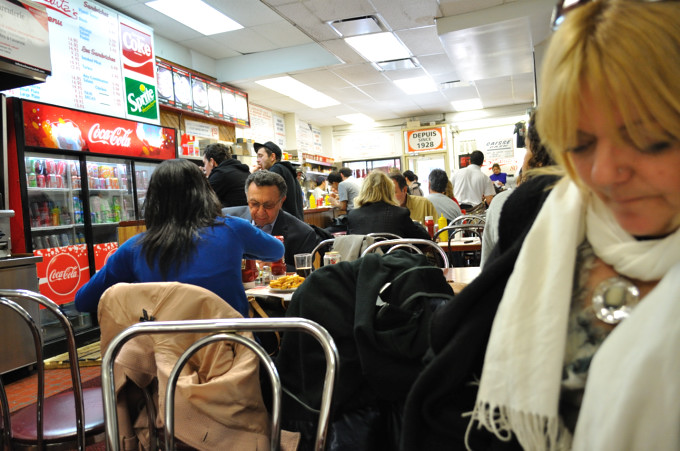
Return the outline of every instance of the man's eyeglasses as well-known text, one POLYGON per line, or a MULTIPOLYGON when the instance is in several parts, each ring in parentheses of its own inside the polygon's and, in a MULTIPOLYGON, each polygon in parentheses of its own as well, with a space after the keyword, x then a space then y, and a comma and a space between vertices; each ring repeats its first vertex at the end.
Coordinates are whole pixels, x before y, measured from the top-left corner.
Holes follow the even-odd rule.
POLYGON ((276 209, 280 201, 272 202, 268 202, 262 203, 254 201, 248 201, 248 203, 249 207, 258 210, 262 207, 266 210, 271 210, 276 209))
MULTIPOLYGON (((557 4, 553 10, 551 22, 552 29, 556 30, 564 20, 565 16, 568 12, 573 10, 583 5, 598 0, 559 0, 557 4)), ((652 3, 666 1, 674 1, 672 0, 636 0, 645 3, 652 3)))

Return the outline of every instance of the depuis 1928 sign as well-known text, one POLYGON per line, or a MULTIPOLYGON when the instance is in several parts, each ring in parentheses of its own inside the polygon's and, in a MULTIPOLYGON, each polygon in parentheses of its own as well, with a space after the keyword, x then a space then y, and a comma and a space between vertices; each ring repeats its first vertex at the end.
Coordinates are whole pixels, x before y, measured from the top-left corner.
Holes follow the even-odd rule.
POLYGON ((443 151, 447 150, 446 133, 446 127, 431 127, 429 128, 404 131, 405 146, 407 153, 413 153, 439 151, 443 151))

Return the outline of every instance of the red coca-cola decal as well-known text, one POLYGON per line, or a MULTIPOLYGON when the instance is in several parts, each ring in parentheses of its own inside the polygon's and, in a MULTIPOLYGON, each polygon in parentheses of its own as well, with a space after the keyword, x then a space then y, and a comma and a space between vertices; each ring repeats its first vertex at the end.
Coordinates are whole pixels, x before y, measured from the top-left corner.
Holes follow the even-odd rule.
POLYGON ((156 159, 160 160, 176 158, 176 129, 89 113, 55 106, 24 101, 23 108, 25 138, 26 146, 79 151, 156 159))
POLYGON ((121 38, 124 69, 143 75, 150 77, 154 77, 154 67, 153 52, 151 36, 133 28, 121 22, 121 38))
POLYGON ((88 133, 88 140, 92 143, 101 143, 113 146, 124 147, 130 147, 131 143, 130 135, 132 134, 133 130, 122 127, 117 127, 113 129, 102 128, 99 123, 95 123, 90 129, 88 133))
POLYGON ((110 242, 108 243, 100 243, 94 245, 95 270, 98 271, 102 269, 108 260, 115 252, 118 248, 118 242, 110 242))
POLYGON ((47 269, 47 282, 50 289, 55 293, 62 296, 68 295, 74 292, 79 285, 80 279, 80 267, 77 260, 71 255, 67 253, 61 253, 50 260, 47 269))

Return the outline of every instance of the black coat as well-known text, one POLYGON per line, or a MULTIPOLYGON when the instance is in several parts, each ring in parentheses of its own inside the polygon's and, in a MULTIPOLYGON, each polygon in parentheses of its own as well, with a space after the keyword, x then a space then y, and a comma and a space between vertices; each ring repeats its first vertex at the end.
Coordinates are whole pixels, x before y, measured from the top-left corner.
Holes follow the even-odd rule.
POLYGON ((289 161, 277 161, 269 170, 282 176, 286 182, 287 188, 287 195, 282 207, 286 211, 304 222, 304 217, 303 196, 301 187, 297 180, 297 174, 295 169, 289 161))
MULTIPOLYGON (((481 274, 448 304, 436 312, 431 322, 431 359, 412 387, 407 400, 404 416, 401 446, 402 450, 465 450, 464 437, 470 418, 462 415, 473 411, 478 385, 474 383, 481 377, 483 361, 494 317, 523 242, 549 192, 546 188, 552 186, 557 180, 553 177, 537 177, 522 184, 507 200, 502 209, 499 226, 499 240, 481 274)), ((521 449, 516 441, 501 442, 485 430, 478 431, 475 427, 471 432, 469 440, 472 449, 490 450, 521 449)))
POLYGON ((429 235, 425 229, 413 222, 408 209, 383 202, 377 202, 363 205, 348 212, 347 216, 348 232, 350 234, 387 233, 392 233, 398 235, 403 238, 411 238, 430 239, 429 235))
POLYGON ((222 207, 229 207, 234 206, 247 205, 247 200, 245 192, 245 182, 250 173, 248 166, 232 158, 225 160, 212 170, 208 178, 208 181, 222 203, 222 207))

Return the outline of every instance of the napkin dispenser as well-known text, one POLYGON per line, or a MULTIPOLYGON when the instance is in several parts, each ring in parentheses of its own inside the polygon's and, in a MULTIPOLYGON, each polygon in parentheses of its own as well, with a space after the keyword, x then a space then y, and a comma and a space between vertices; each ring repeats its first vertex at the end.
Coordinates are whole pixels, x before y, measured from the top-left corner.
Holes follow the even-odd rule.
POLYGON ((10 218, 14 216, 15 214, 14 210, 0 210, 0 258, 7 257, 11 257, 11 245, 10 218))

